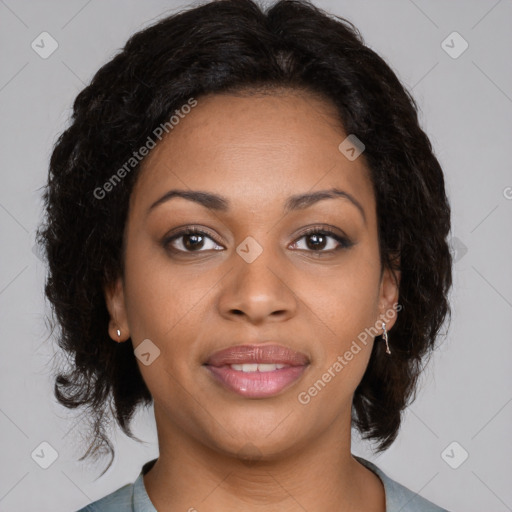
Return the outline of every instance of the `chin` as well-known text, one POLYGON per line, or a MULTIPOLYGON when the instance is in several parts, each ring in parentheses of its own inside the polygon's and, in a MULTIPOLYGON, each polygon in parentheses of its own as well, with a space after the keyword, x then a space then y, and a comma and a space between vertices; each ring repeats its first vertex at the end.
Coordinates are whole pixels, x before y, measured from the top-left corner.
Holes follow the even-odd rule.
POLYGON ((255 411, 249 414, 233 417, 224 414, 221 420, 221 424, 216 424, 215 430, 209 430, 205 435, 208 439, 207 443, 209 447, 229 457, 256 462, 261 461, 271 461, 281 459, 296 452, 302 445, 306 445, 315 435, 313 424, 309 430, 307 423, 302 419, 297 418, 296 413, 290 413, 290 409, 282 409, 277 414, 275 411, 265 414, 260 411, 255 411), (223 424, 229 425, 229 429, 222 429, 223 424))

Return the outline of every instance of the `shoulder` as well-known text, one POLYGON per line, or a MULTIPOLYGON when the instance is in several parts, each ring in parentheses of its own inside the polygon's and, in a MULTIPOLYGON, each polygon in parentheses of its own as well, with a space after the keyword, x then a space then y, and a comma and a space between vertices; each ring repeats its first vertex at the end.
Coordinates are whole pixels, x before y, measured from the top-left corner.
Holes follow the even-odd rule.
POLYGON ((379 476, 384 486, 386 497, 386 512, 448 512, 446 509, 442 508, 402 485, 388 477, 385 473, 372 463, 360 457, 354 456, 358 461, 379 476))
POLYGON ((143 476, 152 466, 157 461, 154 459, 145 464, 135 482, 127 484, 108 495, 88 505, 76 512, 157 512, 150 500, 145 489, 144 484, 143 476))
POLYGON ((88 505, 76 512, 133 512, 134 484, 127 484, 110 494, 88 505))

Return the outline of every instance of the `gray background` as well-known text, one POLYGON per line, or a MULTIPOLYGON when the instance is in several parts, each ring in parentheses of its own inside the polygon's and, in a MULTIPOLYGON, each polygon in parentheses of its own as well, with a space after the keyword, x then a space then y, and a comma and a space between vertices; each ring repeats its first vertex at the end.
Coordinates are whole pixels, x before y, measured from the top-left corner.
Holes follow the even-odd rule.
MULTIPOLYGON (((453 320, 443 345, 432 359, 421 382, 417 399, 407 412, 399 438, 389 450, 378 457, 355 438, 354 452, 375 461, 389 476, 452 511, 512 511, 511 361, 512 303, 512 181, 511 162, 512 132, 511 1, 350 1, 316 0, 315 4, 352 21, 360 29, 368 45, 384 57, 420 103, 422 124, 445 171, 448 195, 453 209, 454 287, 451 297, 453 320), (455 30, 469 43, 469 48, 457 58, 450 57, 440 44, 455 30), (456 470, 449 466, 460 464, 465 449, 470 455, 456 470), (455 440, 455 449, 444 450, 455 440)), ((0 511, 72 511, 136 479, 144 462, 158 455, 152 409, 138 413, 133 432, 147 442, 140 446, 115 429, 111 433, 118 452, 113 467, 100 479, 94 481, 103 466, 80 462, 83 433, 73 414, 56 404, 49 372, 60 359, 48 337, 44 316, 47 310, 43 298, 44 266, 33 251, 35 230, 41 217, 40 187, 45 183, 49 155, 56 137, 66 125, 74 98, 101 65, 112 57, 132 33, 189 2, 97 0, 31 1, 0 0, 1 67, 0 72, 1 165, 0 216, 1 241, 0 290, 1 373, 0 404, 0 511), (48 59, 42 59, 30 46, 43 30, 49 32, 60 46, 48 59), (46 440, 58 453, 58 458, 47 470, 40 467, 30 455, 46 440)), ((460 41, 448 44, 459 50, 460 41)))

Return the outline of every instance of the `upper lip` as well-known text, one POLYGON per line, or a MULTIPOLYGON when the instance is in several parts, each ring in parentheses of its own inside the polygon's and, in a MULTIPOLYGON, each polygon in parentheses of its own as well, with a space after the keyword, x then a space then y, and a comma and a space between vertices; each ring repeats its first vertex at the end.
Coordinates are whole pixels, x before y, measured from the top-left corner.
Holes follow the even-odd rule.
POLYGON ((214 353, 208 358, 205 364, 217 367, 233 364, 284 364, 292 366, 302 366, 308 364, 309 360, 307 356, 301 352, 293 350, 283 345, 277 344, 256 344, 246 344, 229 347, 214 353))

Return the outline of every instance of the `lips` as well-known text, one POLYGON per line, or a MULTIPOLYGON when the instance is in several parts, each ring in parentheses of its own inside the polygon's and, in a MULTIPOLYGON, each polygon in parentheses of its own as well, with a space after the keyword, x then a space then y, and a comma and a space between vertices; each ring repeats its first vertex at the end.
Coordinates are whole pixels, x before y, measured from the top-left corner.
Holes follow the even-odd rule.
POLYGON ((207 360, 206 364, 212 366, 218 367, 226 365, 237 364, 283 364, 289 366, 300 366, 308 364, 309 360, 305 354, 290 349, 282 345, 273 344, 269 345, 241 345, 232 347, 216 352, 207 360))
POLYGON ((248 398, 265 398, 273 396, 288 388, 300 378, 309 364, 309 359, 305 354, 293 350, 282 345, 272 344, 265 345, 241 345, 232 347, 216 352, 206 361, 205 366, 211 376, 226 389, 248 398))

